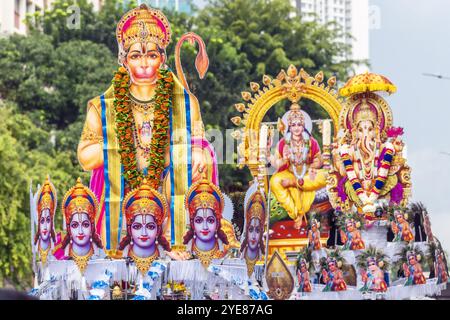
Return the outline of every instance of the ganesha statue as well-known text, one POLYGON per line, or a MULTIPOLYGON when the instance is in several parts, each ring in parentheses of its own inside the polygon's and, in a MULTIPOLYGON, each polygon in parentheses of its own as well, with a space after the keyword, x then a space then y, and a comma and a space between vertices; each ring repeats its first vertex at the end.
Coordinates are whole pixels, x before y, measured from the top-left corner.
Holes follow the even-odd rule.
POLYGON ((347 101, 340 114, 340 138, 335 140, 332 151, 333 161, 333 166, 328 182, 328 187, 331 201, 334 207, 340 207, 346 211, 354 206, 368 217, 373 217, 379 200, 383 199, 394 205, 401 205, 406 206, 410 195, 411 184, 410 171, 404 156, 404 144, 401 139, 403 129, 393 127, 392 111, 384 99, 374 92, 383 91, 391 93, 395 92, 396 88, 388 79, 379 75, 367 73, 353 77, 340 91, 341 96, 347 97, 347 101))
POLYGON ((199 49, 196 64, 200 77, 205 76, 209 63, 204 42, 197 34, 187 33, 180 38, 175 50, 176 76, 167 65, 168 57, 166 51, 172 38, 171 26, 163 13, 144 4, 124 14, 118 23, 116 33, 119 48, 118 59, 120 66, 114 77, 112 84, 106 91, 88 102, 86 120, 78 148, 78 158, 83 169, 92 173, 90 186, 99 201, 99 214, 95 222, 96 231, 101 235, 107 255, 114 258, 120 258, 122 254, 118 247, 122 232, 126 230, 122 201, 131 190, 139 187, 145 177, 153 189, 165 195, 171 212, 163 227, 165 235, 173 245, 183 250, 183 236, 188 224, 184 206, 184 195, 191 185, 201 178, 200 171, 206 172, 213 183, 218 184, 217 165, 214 150, 206 139, 198 100, 190 91, 183 72, 180 57, 180 50, 184 42, 198 43, 199 49))

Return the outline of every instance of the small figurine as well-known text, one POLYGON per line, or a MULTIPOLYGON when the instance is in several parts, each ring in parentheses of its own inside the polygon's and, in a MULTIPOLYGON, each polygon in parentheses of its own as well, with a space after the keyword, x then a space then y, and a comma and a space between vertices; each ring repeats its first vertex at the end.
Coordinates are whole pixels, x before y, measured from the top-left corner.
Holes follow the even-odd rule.
POLYGON ((365 249, 365 244, 362 238, 361 234, 360 229, 362 225, 361 221, 357 220, 360 218, 357 214, 348 214, 341 217, 340 220, 340 230, 341 238, 344 243, 343 250, 361 250, 365 249))
POLYGON ((308 232, 308 248, 312 249, 313 251, 317 251, 322 249, 322 245, 320 239, 320 223, 321 222, 314 218, 310 220, 310 229, 308 232))
POLYGON ((395 235, 394 242, 398 242, 402 241, 406 242, 410 242, 414 240, 414 236, 410 225, 408 221, 409 215, 400 208, 396 208, 393 213, 394 221, 391 222, 391 227, 392 231, 395 235))
POLYGON ((422 267, 419 262, 421 259, 421 255, 413 251, 409 251, 407 254, 407 263, 403 263, 403 269, 404 273, 407 278, 405 285, 406 286, 426 284, 426 279, 423 273, 422 267))
POLYGON ((438 249, 436 251, 435 272, 438 280, 437 282, 438 284, 447 283, 448 279, 448 273, 446 265, 444 261, 444 253, 442 250, 438 249))
POLYGON ((303 293, 307 293, 312 292, 312 288, 310 278, 309 268, 309 264, 307 260, 308 254, 311 252, 307 249, 306 249, 301 253, 299 255, 297 261, 297 275, 299 287, 298 286, 297 292, 303 293))
POLYGON ((387 260, 387 256, 380 251, 373 247, 369 247, 368 249, 358 256, 358 264, 361 268, 361 275, 364 286, 359 290, 363 292, 368 292, 368 291, 380 293, 388 291, 388 285, 385 280, 385 271, 388 267, 387 260))
POLYGON ((322 274, 323 280, 326 285, 323 291, 325 292, 336 291, 334 292, 342 291, 347 291, 347 286, 345 281, 343 275, 341 268, 343 264, 343 259, 339 257, 339 253, 336 251, 330 254, 328 258, 326 258, 325 262, 325 266, 323 267, 322 274))

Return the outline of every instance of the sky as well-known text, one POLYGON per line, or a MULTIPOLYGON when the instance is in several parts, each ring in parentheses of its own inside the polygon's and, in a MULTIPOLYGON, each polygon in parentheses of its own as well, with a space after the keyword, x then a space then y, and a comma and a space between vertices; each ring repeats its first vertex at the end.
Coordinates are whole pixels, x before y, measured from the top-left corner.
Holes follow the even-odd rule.
POLYGON ((381 19, 378 29, 370 30, 370 53, 371 71, 388 77, 399 89, 396 94, 386 98, 393 111, 394 117, 394 125, 403 127, 406 133, 405 140, 408 146, 408 163, 412 167, 413 189, 413 200, 423 202, 427 207, 431 217, 432 228, 435 234, 443 243, 444 248, 450 253, 450 155, 445 155, 441 152, 450 152, 450 95, 450 80, 441 80, 423 76, 423 73, 434 73, 450 76, 450 0, 371 0, 370 5, 378 7, 381 19))

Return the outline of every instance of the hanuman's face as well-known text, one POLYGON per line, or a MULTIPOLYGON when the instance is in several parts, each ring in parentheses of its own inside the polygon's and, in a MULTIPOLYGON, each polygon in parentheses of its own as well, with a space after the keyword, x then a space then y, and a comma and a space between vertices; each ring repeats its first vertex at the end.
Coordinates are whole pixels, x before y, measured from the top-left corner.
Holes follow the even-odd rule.
POLYGON ((130 74, 132 83, 141 85, 152 84, 156 82, 158 75, 158 71, 165 62, 165 54, 161 53, 156 43, 149 42, 147 43, 136 43, 131 46, 126 57, 124 65, 130 74))
POLYGON ((134 245, 138 246, 145 249, 150 248, 154 245, 157 238, 158 231, 158 227, 156 223, 155 219, 152 215, 146 214, 140 214, 136 215, 131 225, 131 234, 134 245))
POLYGON ((250 222, 250 224, 248 228, 248 244, 250 249, 252 250, 256 250, 261 237, 261 226, 260 219, 256 218, 252 218, 250 222))
POLYGON ((200 209, 196 211, 196 215, 194 218, 194 229, 196 237, 202 241, 207 242, 213 240, 215 236, 217 230, 218 224, 217 219, 212 209, 200 209))
POLYGON ((92 225, 89 219, 88 214, 84 213, 77 213, 73 214, 70 222, 70 228, 71 238, 75 244, 81 247, 88 245, 92 236, 92 225))
POLYGON ((40 217, 39 224, 40 236, 41 240, 45 242, 49 240, 50 235, 51 225, 51 221, 50 210, 48 209, 44 209, 41 214, 40 217))

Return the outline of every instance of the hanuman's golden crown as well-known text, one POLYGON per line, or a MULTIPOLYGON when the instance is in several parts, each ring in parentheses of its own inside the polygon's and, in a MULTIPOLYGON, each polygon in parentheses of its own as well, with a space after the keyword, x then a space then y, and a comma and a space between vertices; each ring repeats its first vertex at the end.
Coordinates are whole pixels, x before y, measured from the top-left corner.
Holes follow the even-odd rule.
POLYGON ((162 225, 168 214, 168 206, 166 200, 163 195, 151 188, 149 183, 145 178, 140 187, 128 193, 123 203, 122 210, 125 213, 127 224, 131 224, 133 217, 139 214, 148 214, 154 217, 158 225, 162 225))
POLYGON ((248 224, 252 218, 256 218, 260 220, 261 221, 265 221, 265 216, 266 212, 265 207, 266 204, 264 195, 261 192, 257 191, 251 197, 247 206, 246 211, 246 220, 248 224))
POLYGON ((51 217, 53 217, 56 209, 57 199, 56 190, 52 183, 50 181, 49 177, 47 177, 46 180, 41 188, 40 187, 37 204, 38 216, 40 216, 43 209, 49 209, 51 217))
POLYGON ((185 204, 189 211, 190 218, 194 218, 198 209, 211 209, 215 212, 217 219, 221 219, 224 206, 224 200, 223 195, 218 187, 207 179, 203 179, 198 182, 191 186, 191 187, 187 193, 185 200, 185 204))
POLYGON ((69 190, 65 195, 62 204, 62 209, 64 216, 65 214, 66 223, 69 223, 73 215, 79 213, 85 213, 88 215, 91 222, 94 222, 99 205, 98 206, 98 201, 94 193, 87 187, 83 185, 80 178, 78 178, 76 185, 69 190))
POLYGON ((152 42, 157 44, 160 48, 165 49, 169 44, 171 40, 171 27, 166 17, 161 11, 151 8, 144 4, 128 12, 122 17, 117 26, 116 35, 119 46, 120 49, 126 51, 135 43, 143 43, 152 42))

